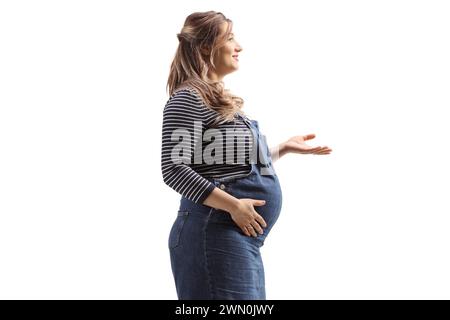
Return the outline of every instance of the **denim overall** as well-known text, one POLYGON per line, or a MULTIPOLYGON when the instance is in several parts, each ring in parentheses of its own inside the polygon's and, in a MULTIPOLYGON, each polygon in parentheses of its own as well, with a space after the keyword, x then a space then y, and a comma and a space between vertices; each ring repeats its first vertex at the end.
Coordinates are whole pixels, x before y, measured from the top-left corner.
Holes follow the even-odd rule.
POLYGON ((266 143, 264 135, 260 134, 258 122, 238 115, 247 125, 251 129, 258 144, 259 159, 256 163, 251 163, 251 171, 243 176, 226 178, 206 178, 216 186, 237 198, 248 198, 267 201, 261 206, 254 206, 255 210, 263 217, 267 224, 262 235, 257 232, 257 237, 246 236, 233 220, 228 212, 210 207, 199 203, 195 203, 185 197, 181 198, 178 213, 170 232, 168 243, 170 251, 171 265, 177 291, 178 299, 191 299, 261 300, 266 299, 264 269, 260 249, 279 215, 282 207, 282 193, 279 181, 273 167, 269 149, 266 143))

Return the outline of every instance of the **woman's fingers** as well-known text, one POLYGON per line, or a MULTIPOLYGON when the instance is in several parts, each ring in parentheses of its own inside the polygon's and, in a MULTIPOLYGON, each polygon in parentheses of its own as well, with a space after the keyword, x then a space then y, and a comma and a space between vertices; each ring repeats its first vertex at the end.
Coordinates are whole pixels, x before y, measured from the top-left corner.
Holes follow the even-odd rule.
POLYGON ((267 226, 267 224, 263 218, 257 213, 256 212, 255 219, 262 227, 266 228, 267 226))
POLYGON ((265 200, 259 200, 253 199, 253 205, 256 206, 261 206, 265 204, 265 200))
POLYGON ((255 220, 251 222, 252 228, 253 229, 259 233, 259 234, 263 234, 263 230, 256 220, 255 220))
MULTIPOLYGON (((266 226, 267 228, 267 224, 263 218, 254 210, 254 219, 251 223, 257 232, 258 231, 261 235, 263 232, 261 226, 265 228, 266 226)), ((255 200, 253 204, 254 205, 261 206, 265 204, 265 200, 255 200)))
POLYGON ((243 226, 241 229, 245 235, 250 237, 251 235, 247 228, 245 227, 247 226, 243 226))
POLYGON ((257 235, 255 229, 251 226, 246 226, 246 228, 253 237, 257 237, 257 235))
POLYGON ((265 205, 265 200, 259 199, 240 199, 245 201, 248 207, 242 217, 237 217, 237 219, 233 219, 243 232, 246 236, 250 236, 257 237, 257 233, 262 234, 264 232, 262 228, 266 228, 267 224, 261 215, 260 216, 254 207, 257 206, 261 206, 265 205))
POLYGON ((304 135, 303 138, 305 140, 309 140, 315 138, 315 134, 306 134, 308 135, 304 135))
POLYGON ((323 148, 322 149, 315 152, 313 153, 316 154, 328 154, 333 150, 327 147, 325 147, 323 148))
POLYGON ((310 147, 312 148, 305 149, 305 148, 294 150, 294 152, 304 154, 313 153, 321 150, 323 148, 321 147, 310 147))

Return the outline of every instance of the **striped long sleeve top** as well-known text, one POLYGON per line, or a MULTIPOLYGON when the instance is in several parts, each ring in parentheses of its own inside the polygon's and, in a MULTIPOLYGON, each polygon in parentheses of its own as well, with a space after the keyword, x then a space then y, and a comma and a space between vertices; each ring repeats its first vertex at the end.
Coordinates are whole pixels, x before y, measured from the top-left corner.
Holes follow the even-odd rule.
POLYGON ((251 170, 250 157, 253 150, 254 141, 248 127, 243 120, 236 117, 234 121, 230 121, 213 126, 212 123, 219 114, 205 105, 202 98, 194 88, 185 87, 174 92, 166 103, 163 113, 161 159, 161 167, 164 183, 185 197, 196 203, 202 203, 214 189, 215 185, 205 178, 212 177, 231 177, 248 174, 251 170), (233 144, 231 158, 229 149, 231 139, 233 144), (224 148, 210 148, 214 142, 216 146, 221 146, 224 148), (209 140, 211 144, 204 144, 209 140), (211 131, 209 135, 204 132, 211 131))

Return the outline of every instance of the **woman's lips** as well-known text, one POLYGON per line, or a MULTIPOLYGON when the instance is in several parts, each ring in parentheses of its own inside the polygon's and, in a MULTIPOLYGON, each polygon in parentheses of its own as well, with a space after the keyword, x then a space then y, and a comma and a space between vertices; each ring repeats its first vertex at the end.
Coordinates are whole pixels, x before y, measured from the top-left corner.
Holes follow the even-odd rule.
POLYGON ((232 56, 236 61, 240 61, 238 59, 238 56, 232 56))

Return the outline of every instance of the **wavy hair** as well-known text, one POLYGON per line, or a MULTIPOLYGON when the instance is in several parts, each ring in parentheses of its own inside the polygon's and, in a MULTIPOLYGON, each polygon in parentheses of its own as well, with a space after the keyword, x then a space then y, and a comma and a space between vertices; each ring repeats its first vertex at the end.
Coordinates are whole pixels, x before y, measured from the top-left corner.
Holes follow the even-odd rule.
POLYGON ((225 89, 223 81, 214 81, 208 78, 207 74, 210 68, 215 68, 213 58, 221 47, 225 45, 232 29, 232 21, 220 12, 212 11, 196 12, 187 16, 182 29, 177 35, 179 42, 175 55, 170 67, 170 71, 167 83, 166 90, 168 89, 170 97, 177 89, 184 87, 192 87, 200 94, 206 106, 214 110, 219 114, 214 124, 233 120, 236 113, 245 114, 242 110, 244 100, 225 89), (220 33, 220 26, 227 21, 227 30, 222 36, 220 33))

